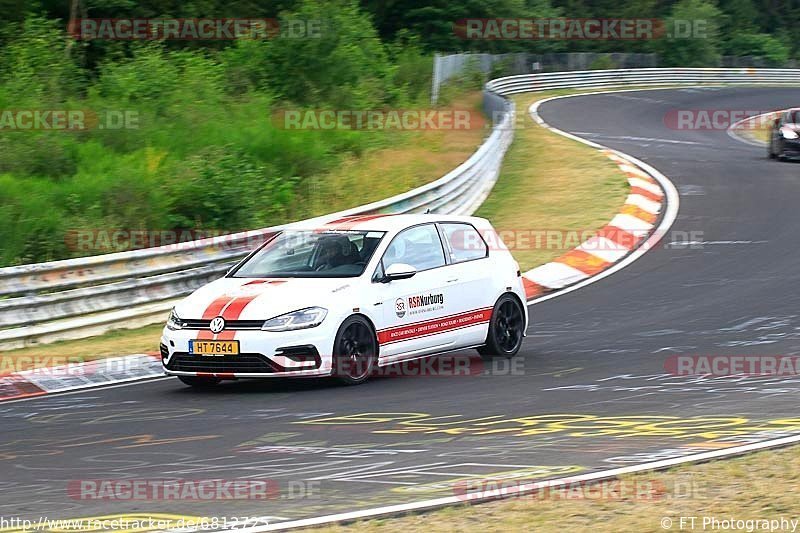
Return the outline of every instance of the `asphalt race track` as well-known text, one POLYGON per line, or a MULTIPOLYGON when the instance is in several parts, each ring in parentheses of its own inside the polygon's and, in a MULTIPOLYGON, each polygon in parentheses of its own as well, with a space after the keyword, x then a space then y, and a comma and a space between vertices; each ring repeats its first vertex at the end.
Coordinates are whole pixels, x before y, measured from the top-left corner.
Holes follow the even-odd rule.
POLYGON ((663 116, 675 109, 719 109, 763 111, 800 104, 800 91, 794 89, 706 88, 617 93, 561 99, 543 105, 539 113, 552 125, 639 158, 669 176, 682 196, 678 218, 662 244, 622 271, 582 289, 531 307, 533 322, 517 366, 480 369, 479 359, 470 359, 472 375, 383 377, 357 387, 340 387, 321 382, 235 382, 206 393, 192 390, 171 379, 0 405, 0 516, 67 518, 122 514, 165 513, 196 516, 259 516, 293 519, 452 495, 455 485, 469 478, 545 479, 800 433, 797 405, 800 382, 796 377, 704 378, 671 375, 666 369, 675 355, 800 355, 800 314, 797 297, 800 280, 800 164, 768 161, 765 149, 738 142, 722 131, 668 129, 663 116), (280 491, 268 500, 194 502, 85 500, 68 491, 72 479, 269 479, 279 482, 280 491))

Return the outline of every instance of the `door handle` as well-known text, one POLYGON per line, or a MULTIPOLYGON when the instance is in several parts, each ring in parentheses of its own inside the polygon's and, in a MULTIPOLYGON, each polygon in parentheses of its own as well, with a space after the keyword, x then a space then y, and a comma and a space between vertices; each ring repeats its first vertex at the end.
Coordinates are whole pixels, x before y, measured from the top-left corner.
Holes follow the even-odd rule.
POLYGON ((458 278, 452 278, 447 280, 447 283, 452 283, 458 281, 458 278))

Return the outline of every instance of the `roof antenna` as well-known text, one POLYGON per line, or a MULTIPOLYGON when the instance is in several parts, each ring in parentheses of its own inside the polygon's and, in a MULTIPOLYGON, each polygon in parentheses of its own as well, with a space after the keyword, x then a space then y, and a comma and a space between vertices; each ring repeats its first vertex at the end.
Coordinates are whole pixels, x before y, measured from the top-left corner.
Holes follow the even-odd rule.
POLYGON ((427 208, 425 212, 423 213, 426 214, 431 214, 432 212, 430 208, 427 208))

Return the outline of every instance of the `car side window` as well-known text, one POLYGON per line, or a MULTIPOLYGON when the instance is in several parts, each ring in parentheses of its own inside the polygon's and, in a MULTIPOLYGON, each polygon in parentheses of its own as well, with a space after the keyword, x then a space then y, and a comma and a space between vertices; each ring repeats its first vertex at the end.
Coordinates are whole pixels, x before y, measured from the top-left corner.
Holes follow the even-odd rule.
POLYGON ((407 229, 399 233, 393 240, 384 254, 382 261, 383 268, 387 268, 393 264, 402 263, 409 265, 420 271, 438 267, 446 265, 443 247, 436 227, 432 224, 425 224, 407 229))
POLYGON ((450 258, 452 263, 457 263, 487 257, 488 253, 487 245, 479 233, 472 225, 464 223, 444 223, 440 224, 449 245, 450 258))

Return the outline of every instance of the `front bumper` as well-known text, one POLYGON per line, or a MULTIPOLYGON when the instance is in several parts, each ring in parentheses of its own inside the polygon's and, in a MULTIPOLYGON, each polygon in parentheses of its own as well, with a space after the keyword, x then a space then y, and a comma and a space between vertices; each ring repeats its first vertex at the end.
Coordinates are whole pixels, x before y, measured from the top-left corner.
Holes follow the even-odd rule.
POLYGON ((784 139, 782 146, 782 155, 788 158, 796 158, 800 157, 800 139, 784 139))
POLYGON ((224 379, 249 378, 298 377, 318 377, 331 375, 331 357, 334 333, 321 325, 316 328, 280 333, 255 330, 237 331, 234 337, 239 343, 240 353, 236 355, 216 356, 189 355, 189 341, 200 337, 201 330, 170 330, 164 327, 160 345, 163 369, 167 375, 184 376, 216 377, 224 379))

